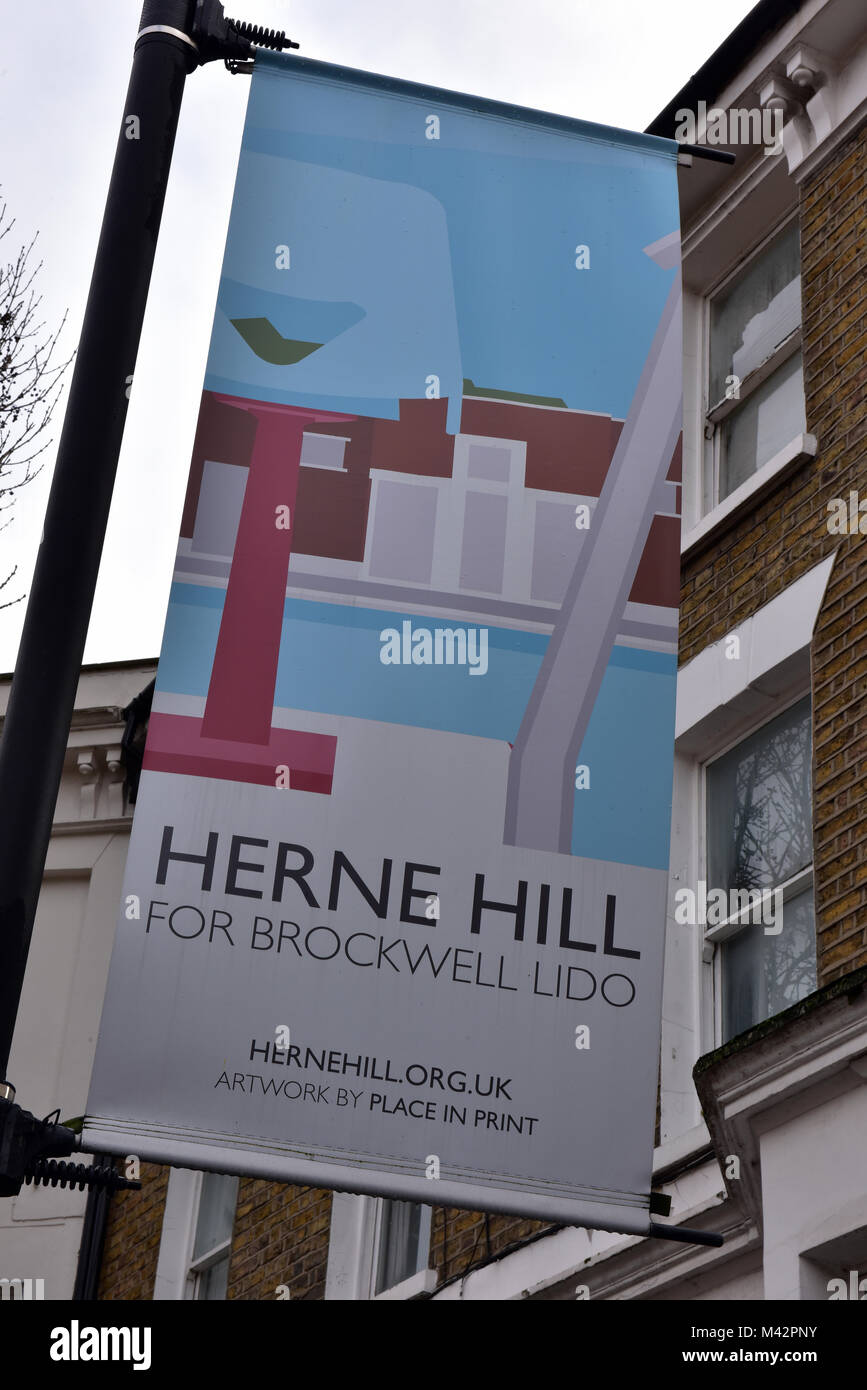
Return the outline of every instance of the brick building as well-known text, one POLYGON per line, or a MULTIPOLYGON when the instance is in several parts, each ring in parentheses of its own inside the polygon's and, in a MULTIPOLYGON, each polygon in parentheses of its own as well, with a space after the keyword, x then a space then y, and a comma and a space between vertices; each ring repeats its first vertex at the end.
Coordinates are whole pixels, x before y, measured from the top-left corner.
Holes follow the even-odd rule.
MULTIPOLYGON (((671 1222, 722 1232, 725 1245, 711 1249, 265 1182, 142 1165, 142 1192, 121 1194, 107 1207, 77 1194, 30 1192, 0 1206, 0 1237, 22 1277, 46 1277, 47 1297, 70 1296, 79 1246, 101 1252, 86 1271, 98 1298, 357 1299, 384 1298, 825 1299, 832 1279, 867 1276, 867 1176, 862 1159, 867 1118, 867 790, 867 656, 867 462, 867 15, 860 0, 762 0, 648 129, 668 137, 693 112, 697 141, 732 150, 735 165, 696 160, 680 174, 684 292, 684 408, 678 708, 671 869, 654 1187, 672 1197, 671 1222), (783 914, 758 926, 736 911, 683 913, 717 888, 768 892, 783 914), (761 112, 780 112, 781 148, 768 149, 761 112)), ((83 1106, 107 964, 130 810, 121 757, 122 711, 153 675, 152 663, 84 671, 12 1063, 29 1104, 83 1106), (71 901, 78 927, 65 974, 50 948, 71 901), (48 1049, 60 1060, 49 1084, 32 1059, 48 1049), (47 979, 58 1005, 45 1025, 47 979), (64 1004, 64 979, 78 985, 64 1004)), ((337 474, 326 443, 308 445, 309 551, 316 554, 315 512, 323 488, 365 492, 371 477, 352 460, 370 446, 334 428, 342 452, 337 474)), ((530 407, 478 395, 468 399, 472 433, 503 438, 509 413, 530 407)), ((429 455, 415 465, 429 477, 450 475, 434 429, 429 455)), ((535 404, 539 431, 559 415, 558 403, 535 404)), ((383 438, 373 470, 395 468, 383 438)), ((534 485, 559 496, 563 479, 538 477, 534 485)), ((362 562, 350 527, 345 563, 362 562)), ((233 434, 215 407, 214 428, 224 440, 233 434)), ((183 535, 193 537, 196 513, 188 506, 183 535)), ((144 724, 146 700, 127 727, 144 724)), ((659 607, 666 597, 633 595, 659 607)))

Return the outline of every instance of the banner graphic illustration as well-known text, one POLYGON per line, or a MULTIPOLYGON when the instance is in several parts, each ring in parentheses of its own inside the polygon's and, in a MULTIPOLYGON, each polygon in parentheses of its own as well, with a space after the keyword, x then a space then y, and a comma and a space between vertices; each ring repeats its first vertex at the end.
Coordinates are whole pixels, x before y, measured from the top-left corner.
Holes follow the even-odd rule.
POLYGON ((85 1129, 92 1146, 166 1162, 639 1233, 649 1230, 671 807, 680 547, 681 308, 676 143, 263 52, 256 61, 85 1129))

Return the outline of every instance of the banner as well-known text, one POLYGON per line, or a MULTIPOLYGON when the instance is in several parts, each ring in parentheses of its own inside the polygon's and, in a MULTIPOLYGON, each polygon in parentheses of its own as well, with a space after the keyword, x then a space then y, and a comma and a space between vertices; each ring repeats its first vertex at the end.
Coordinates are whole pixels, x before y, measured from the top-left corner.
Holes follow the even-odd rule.
POLYGON ((294 58, 260 53, 256 61, 85 1131, 90 1146, 164 1162, 638 1233, 648 1231, 669 850, 679 587, 681 375, 680 266, 675 143, 294 58))

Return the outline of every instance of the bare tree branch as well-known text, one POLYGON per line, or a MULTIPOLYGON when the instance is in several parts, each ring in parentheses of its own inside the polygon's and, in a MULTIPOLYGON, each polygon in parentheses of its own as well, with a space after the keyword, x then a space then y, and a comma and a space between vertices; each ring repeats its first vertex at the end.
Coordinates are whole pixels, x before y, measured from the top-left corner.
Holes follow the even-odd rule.
MULTIPOLYGON (((66 313, 55 333, 50 333, 39 314, 41 299, 33 287, 43 262, 33 263, 35 235, 28 245, 21 245, 12 259, 0 261, 0 531, 12 524, 12 512, 17 494, 38 475, 43 465, 36 462, 53 441, 47 432, 61 391, 63 374, 74 354, 60 363, 56 359, 57 343, 66 321, 66 313)), ((10 235, 16 223, 8 215, 6 202, 0 202, 0 244, 10 235)), ((5 589, 17 572, 17 564, 0 583, 0 591, 5 589)), ((23 598, 23 593, 0 603, 0 609, 12 606, 23 598)))

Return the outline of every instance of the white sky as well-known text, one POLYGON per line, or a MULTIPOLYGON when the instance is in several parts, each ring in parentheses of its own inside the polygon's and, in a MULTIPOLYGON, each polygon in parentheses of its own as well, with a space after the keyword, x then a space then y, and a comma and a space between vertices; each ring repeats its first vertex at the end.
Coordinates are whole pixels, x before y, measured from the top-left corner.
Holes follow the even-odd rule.
MULTIPOLYGON (((636 130, 644 129, 752 7, 755 0, 717 0, 711 5, 685 5, 679 0, 434 0, 412 5, 406 0, 227 0, 226 14, 288 32, 307 56, 636 130)), ((89 663, 158 654, 205 365, 249 84, 214 62, 188 78, 85 659, 89 663)), ((70 311, 61 343, 69 354, 79 334, 141 8, 140 0, 7 0, 2 9, 3 47, 0 56, 0 187, 18 224, 11 237, 26 241, 37 230, 43 315, 51 327, 70 311)), ((13 526, 0 534, 0 578, 17 561, 19 573, 4 593, 27 591, 35 559, 54 459, 53 444, 42 473, 19 497, 13 526)), ((25 610, 24 602, 0 612, 0 673, 12 670, 25 610)), ((65 396, 55 416, 52 439, 59 439, 65 396)))

